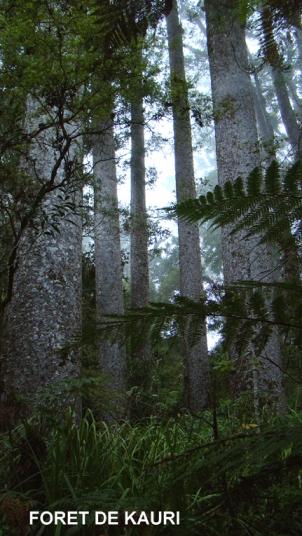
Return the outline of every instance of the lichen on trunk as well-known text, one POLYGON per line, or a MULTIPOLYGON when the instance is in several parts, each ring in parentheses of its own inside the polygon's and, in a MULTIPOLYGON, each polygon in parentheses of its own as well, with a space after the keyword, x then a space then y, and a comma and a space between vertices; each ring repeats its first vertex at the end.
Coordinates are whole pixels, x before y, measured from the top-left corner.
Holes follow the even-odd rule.
POLYGON ((32 182, 33 200, 19 225, 20 236, 16 248, 12 294, 4 313, 4 331, 1 344, 2 400, 5 404, 21 403, 32 410, 49 394, 54 407, 61 408, 66 404, 75 403, 75 399, 66 394, 66 381, 78 378, 80 367, 80 358, 78 346, 73 344, 81 331, 81 270, 82 248, 81 218, 79 214, 79 205, 81 201, 81 163, 79 159, 81 145, 78 126, 65 115, 62 123, 57 122, 55 126, 46 126, 58 117, 58 111, 54 109, 46 116, 37 101, 29 99, 27 105, 26 124, 25 128, 28 135, 36 133, 31 139, 26 157, 22 162, 23 174, 32 182), (42 123, 47 128, 41 128, 42 123))

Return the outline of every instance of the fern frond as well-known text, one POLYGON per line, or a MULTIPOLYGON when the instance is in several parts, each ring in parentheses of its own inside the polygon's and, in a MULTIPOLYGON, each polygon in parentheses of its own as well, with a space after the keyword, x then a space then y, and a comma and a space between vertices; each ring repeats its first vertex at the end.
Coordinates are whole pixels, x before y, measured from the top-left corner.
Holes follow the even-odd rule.
POLYGON ((251 197, 255 197, 259 195, 261 191, 263 180, 261 171, 259 167, 256 167, 249 175, 247 178, 247 195, 251 197))
POLYGON ((266 172, 265 177, 265 190, 267 194, 270 194, 275 195, 280 193, 281 189, 281 184, 279 167, 278 162, 274 160, 269 167, 266 172))
MULTIPOLYGON (((302 195, 301 191, 302 173, 302 167, 301 162, 297 162, 286 171, 282 176, 279 164, 274 160, 263 177, 260 168, 255 168, 249 175, 245 183, 240 176, 233 182, 226 182, 223 187, 217 185, 213 192, 208 192, 205 196, 201 196, 197 199, 191 199, 167 209, 173 215, 184 219, 189 222, 198 222, 202 224, 210 221, 213 228, 229 225, 231 228, 230 233, 235 234, 243 230, 247 231, 246 237, 258 235, 260 242, 273 241, 277 244, 284 233, 284 229, 290 229, 294 223, 302 219, 302 195)), ((298 227, 296 233, 300 232, 298 227)))

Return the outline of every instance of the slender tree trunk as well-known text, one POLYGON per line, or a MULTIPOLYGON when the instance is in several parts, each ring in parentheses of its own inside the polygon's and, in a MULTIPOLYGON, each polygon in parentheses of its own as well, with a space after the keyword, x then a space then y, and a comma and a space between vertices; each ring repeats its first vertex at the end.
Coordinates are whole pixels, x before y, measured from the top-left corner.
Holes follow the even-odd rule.
POLYGON ((302 74, 302 72, 301 74, 302 56, 302 27, 300 22, 300 25, 295 27, 295 35, 297 46, 298 54, 300 62, 300 79, 302 74))
MULTIPOLYGON (((263 155, 263 159, 268 167, 276 157, 274 145, 274 132, 268 112, 267 112, 265 99, 263 95, 260 81, 257 74, 255 72, 254 76, 256 87, 255 94, 256 92, 255 105, 258 130, 262 143, 263 155)), ((297 283, 300 282, 300 266, 298 249, 290 228, 289 223, 287 227, 283 229, 283 233, 280 233, 279 238, 279 244, 281 247, 283 253, 281 274, 284 280, 297 283)), ((277 258, 277 251, 276 253, 276 260, 277 258)))
MULTIPOLYGON (((32 140, 27 160, 23 164, 23 172, 42 189, 46 186, 55 188, 41 197, 41 203, 21 235, 16 254, 14 279, 11 299, 7 306, 4 316, 4 334, 2 342, 2 399, 5 403, 24 402, 25 407, 31 410, 41 402, 41 395, 45 395, 47 386, 54 388, 53 404, 60 409, 73 400, 64 391, 61 381, 71 380, 77 377, 80 369, 79 352, 71 345, 76 337, 80 336, 81 326, 81 275, 82 243, 81 220, 78 209, 81 199, 81 182, 77 180, 79 147, 77 142, 67 138, 76 136, 77 129, 75 125, 71 125, 66 122, 63 129, 60 125, 42 131, 32 140), (66 215, 66 201, 74 203, 74 211, 66 215), (67 135, 64 141, 64 129, 67 135)), ((30 133, 39 128, 40 122, 47 122, 47 118, 41 115, 37 116, 39 105, 33 101, 28 101, 26 122, 30 133)))
MULTIPOLYGON (((130 279, 131 307, 137 309, 143 308, 147 306, 149 301, 149 271, 148 248, 148 220, 146 208, 146 195, 145 188, 146 184, 145 169, 144 111, 143 110, 143 98, 139 90, 131 102, 131 217, 130 250, 130 279)), ((143 333, 138 337, 134 334, 132 338, 131 346, 132 369, 133 373, 132 382, 140 387, 142 390, 147 391, 150 386, 150 369, 151 349, 148 333, 143 333)), ((133 402, 132 407, 132 414, 139 415, 142 411, 144 414, 144 409, 136 407, 137 403, 133 402)))
MULTIPOLYGON (((264 48, 266 59, 271 67, 273 81, 283 123, 296 158, 302 158, 302 131, 297 120, 301 113, 301 109, 295 112, 295 108, 291 104, 288 90, 291 92, 293 100, 298 99, 293 82, 287 78, 282 69, 282 60, 274 37, 271 12, 269 7, 263 9, 262 14, 262 24, 264 39, 264 48)), ((285 253, 283 261, 283 275, 286 280, 293 282, 300 282, 300 265, 299 254, 296 243, 292 235, 290 228, 283 230, 283 236, 280 234, 280 241, 285 253)), ((296 104, 299 104, 297 100, 296 104)))
POLYGON ((302 132, 297 120, 296 115, 292 107, 289 97, 284 73, 282 69, 282 61, 277 44, 274 38, 272 18, 270 7, 265 7, 262 11, 262 25, 264 40, 264 50, 266 59, 271 67, 272 77, 277 98, 283 123, 296 158, 301 158, 302 154, 302 132))
POLYGON ((138 308, 143 308, 148 304, 149 298, 149 279, 148 256, 148 222, 146 208, 145 179, 145 152, 144 129, 144 122, 143 101, 142 97, 138 96, 131 102, 131 221, 131 307, 138 308))
POLYGON ((287 79, 286 81, 288 89, 293 105, 293 110, 295 111, 296 115, 300 122, 302 121, 302 99, 298 96, 297 91, 296 85, 292 77, 292 72, 286 77, 287 79))
MULTIPOLYGON (((177 203, 196 196, 194 174, 191 129, 183 53, 182 30, 179 20, 176 0, 174 0, 172 10, 167 18, 167 23, 171 80, 171 86, 173 105, 173 117, 176 187, 177 203)), ((187 406, 191 411, 199 411, 206 407, 208 400, 208 357, 206 335, 206 324, 204 320, 200 326, 200 332, 196 334, 195 341, 191 341, 189 336, 190 326, 187 326, 184 335, 185 381, 185 394, 187 406)), ((181 295, 195 301, 199 301, 203 290, 199 230, 197 224, 190 224, 179 218, 178 224, 180 279, 180 287, 181 295)))
MULTIPOLYGON (((105 315, 120 315, 124 314, 122 275, 119 215, 118 207, 114 133, 112 120, 99 124, 99 134, 94 137, 93 154, 95 209, 95 265, 96 287, 96 302, 97 320, 110 323, 110 318, 105 319, 105 315)), ((126 350, 122 332, 113 341, 109 338, 100 338, 99 356, 100 368, 109 381, 109 386, 112 392, 112 405, 108 404, 108 413, 104 416, 107 418, 124 416, 125 412, 126 368, 126 350)))
POLYGON ((272 67, 272 75, 273 81, 281 115, 282 121, 286 130, 287 135, 291 146, 293 150, 295 155, 300 158, 301 154, 301 130, 298 124, 295 113, 291 105, 285 80, 284 75, 281 70, 275 67, 272 67))
MULTIPOLYGON (((205 0, 205 6, 207 21, 208 48, 215 122, 216 149, 219 185, 224 185, 227 180, 234 180, 239 176, 246 177, 252 169, 259 165, 258 141, 251 83, 247 68, 248 62, 244 28, 236 17, 235 1, 230 0, 222 5, 218 0, 205 0)), ((222 233, 223 237, 223 253, 224 277, 227 284, 242 280, 250 280, 271 281, 275 274, 271 274, 273 263, 272 255, 266 246, 257 246, 257 239, 247 242, 242 235, 236 234, 235 238, 229 237, 230 228, 224 228, 222 233)), ((258 368, 259 388, 266 398, 281 408, 284 402, 282 383, 280 347, 277 334, 273 333, 260 356, 253 347, 242 356, 233 351, 233 356, 239 363, 243 359, 250 370, 249 360, 256 356, 260 361, 258 368)))
POLYGON ((255 84, 254 91, 254 101, 259 135, 261 139, 264 146, 264 150, 268 158, 271 158, 275 155, 274 140, 275 135, 271 119, 267 111, 265 98, 264 98, 260 80, 256 71, 253 75, 255 84))

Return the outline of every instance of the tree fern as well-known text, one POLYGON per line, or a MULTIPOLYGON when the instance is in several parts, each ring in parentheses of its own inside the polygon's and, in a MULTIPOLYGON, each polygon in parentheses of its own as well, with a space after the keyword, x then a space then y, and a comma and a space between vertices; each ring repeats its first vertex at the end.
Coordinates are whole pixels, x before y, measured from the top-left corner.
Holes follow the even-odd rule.
MULTIPOLYGON (((114 336, 114 331, 126 326, 125 337, 141 337, 143 333, 149 332, 155 344, 162 338, 181 332, 181 324, 186 316, 191 318, 189 335, 193 341, 204 317, 223 334, 226 348, 235 344, 242 353, 251 341, 260 353, 277 325, 282 334, 297 344, 302 344, 302 285, 288 281, 277 281, 273 283, 245 280, 226 286, 214 285, 196 302, 184 297, 176 297, 173 303, 150 303, 148 307, 139 310, 131 309, 122 317, 110 317, 110 326, 106 320, 96 329, 106 337, 114 336)), ((245 184, 240 177, 233 183, 229 182, 222 187, 216 186, 213 191, 196 199, 188 200, 169 209, 170 214, 185 218, 188 221, 212 222, 212 226, 218 227, 229 225, 231 234, 244 229, 247 238, 256 235, 260 241, 274 242, 279 244, 281 249, 285 247, 284 238, 290 238, 283 232, 302 215, 302 196, 300 192, 301 172, 301 163, 296 163, 283 174, 277 162, 273 162, 265 174, 258 167, 250 174, 245 184)), ((300 233, 298 228, 292 237, 295 242, 300 233)))
MULTIPOLYGON (((234 234, 245 229, 248 237, 258 235, 260 241, 279 242, 285 226, 292 225, 302 218, 302 196, 300 188, 302 180, 302 169, 301 162, 297 162, 282 175, 278 162, 274 160, 264 175, 259 168, 255 168, 248 177, 246 183, 239 177, 233 182, 228 182, 223 186, 216 185, 214 191, 195 199, 191 199, 167 209, 171 213, 190 222, 198 221, 202 224, 209 221, 214 228, 232 224, 230 233, 234 234)), ((297 226, 294 234, 298 237, 300 233, 300 227, 297 226)))

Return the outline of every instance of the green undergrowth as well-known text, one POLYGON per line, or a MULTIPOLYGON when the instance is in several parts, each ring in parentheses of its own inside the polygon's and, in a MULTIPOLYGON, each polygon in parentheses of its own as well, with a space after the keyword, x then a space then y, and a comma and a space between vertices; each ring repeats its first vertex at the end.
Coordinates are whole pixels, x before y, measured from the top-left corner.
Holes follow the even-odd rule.
POLYGON ((28 510, 85 510, 92 511, 128 510, 145 511, 172 510, 181 512, 181 526, 137 527, 110 527, 108 535, 170 534, 191 535, 297 535, 302 533, 302 414, 292 413, 259 427, 253 422, 229 422, 228 416, 219 417, 213 438, 213 417, 208 411, 198 417, 182 416, 164 421, 153 418, 143 423, 97 423, 90 413, 77 424, 71 414, 51 429, 45 421, 32 420, 1 436, 0 478, 2 483, 0 499, 0 536, 21 535, 100 535, 106 533, 92 525, 67 527, 28 526, 28 510))

